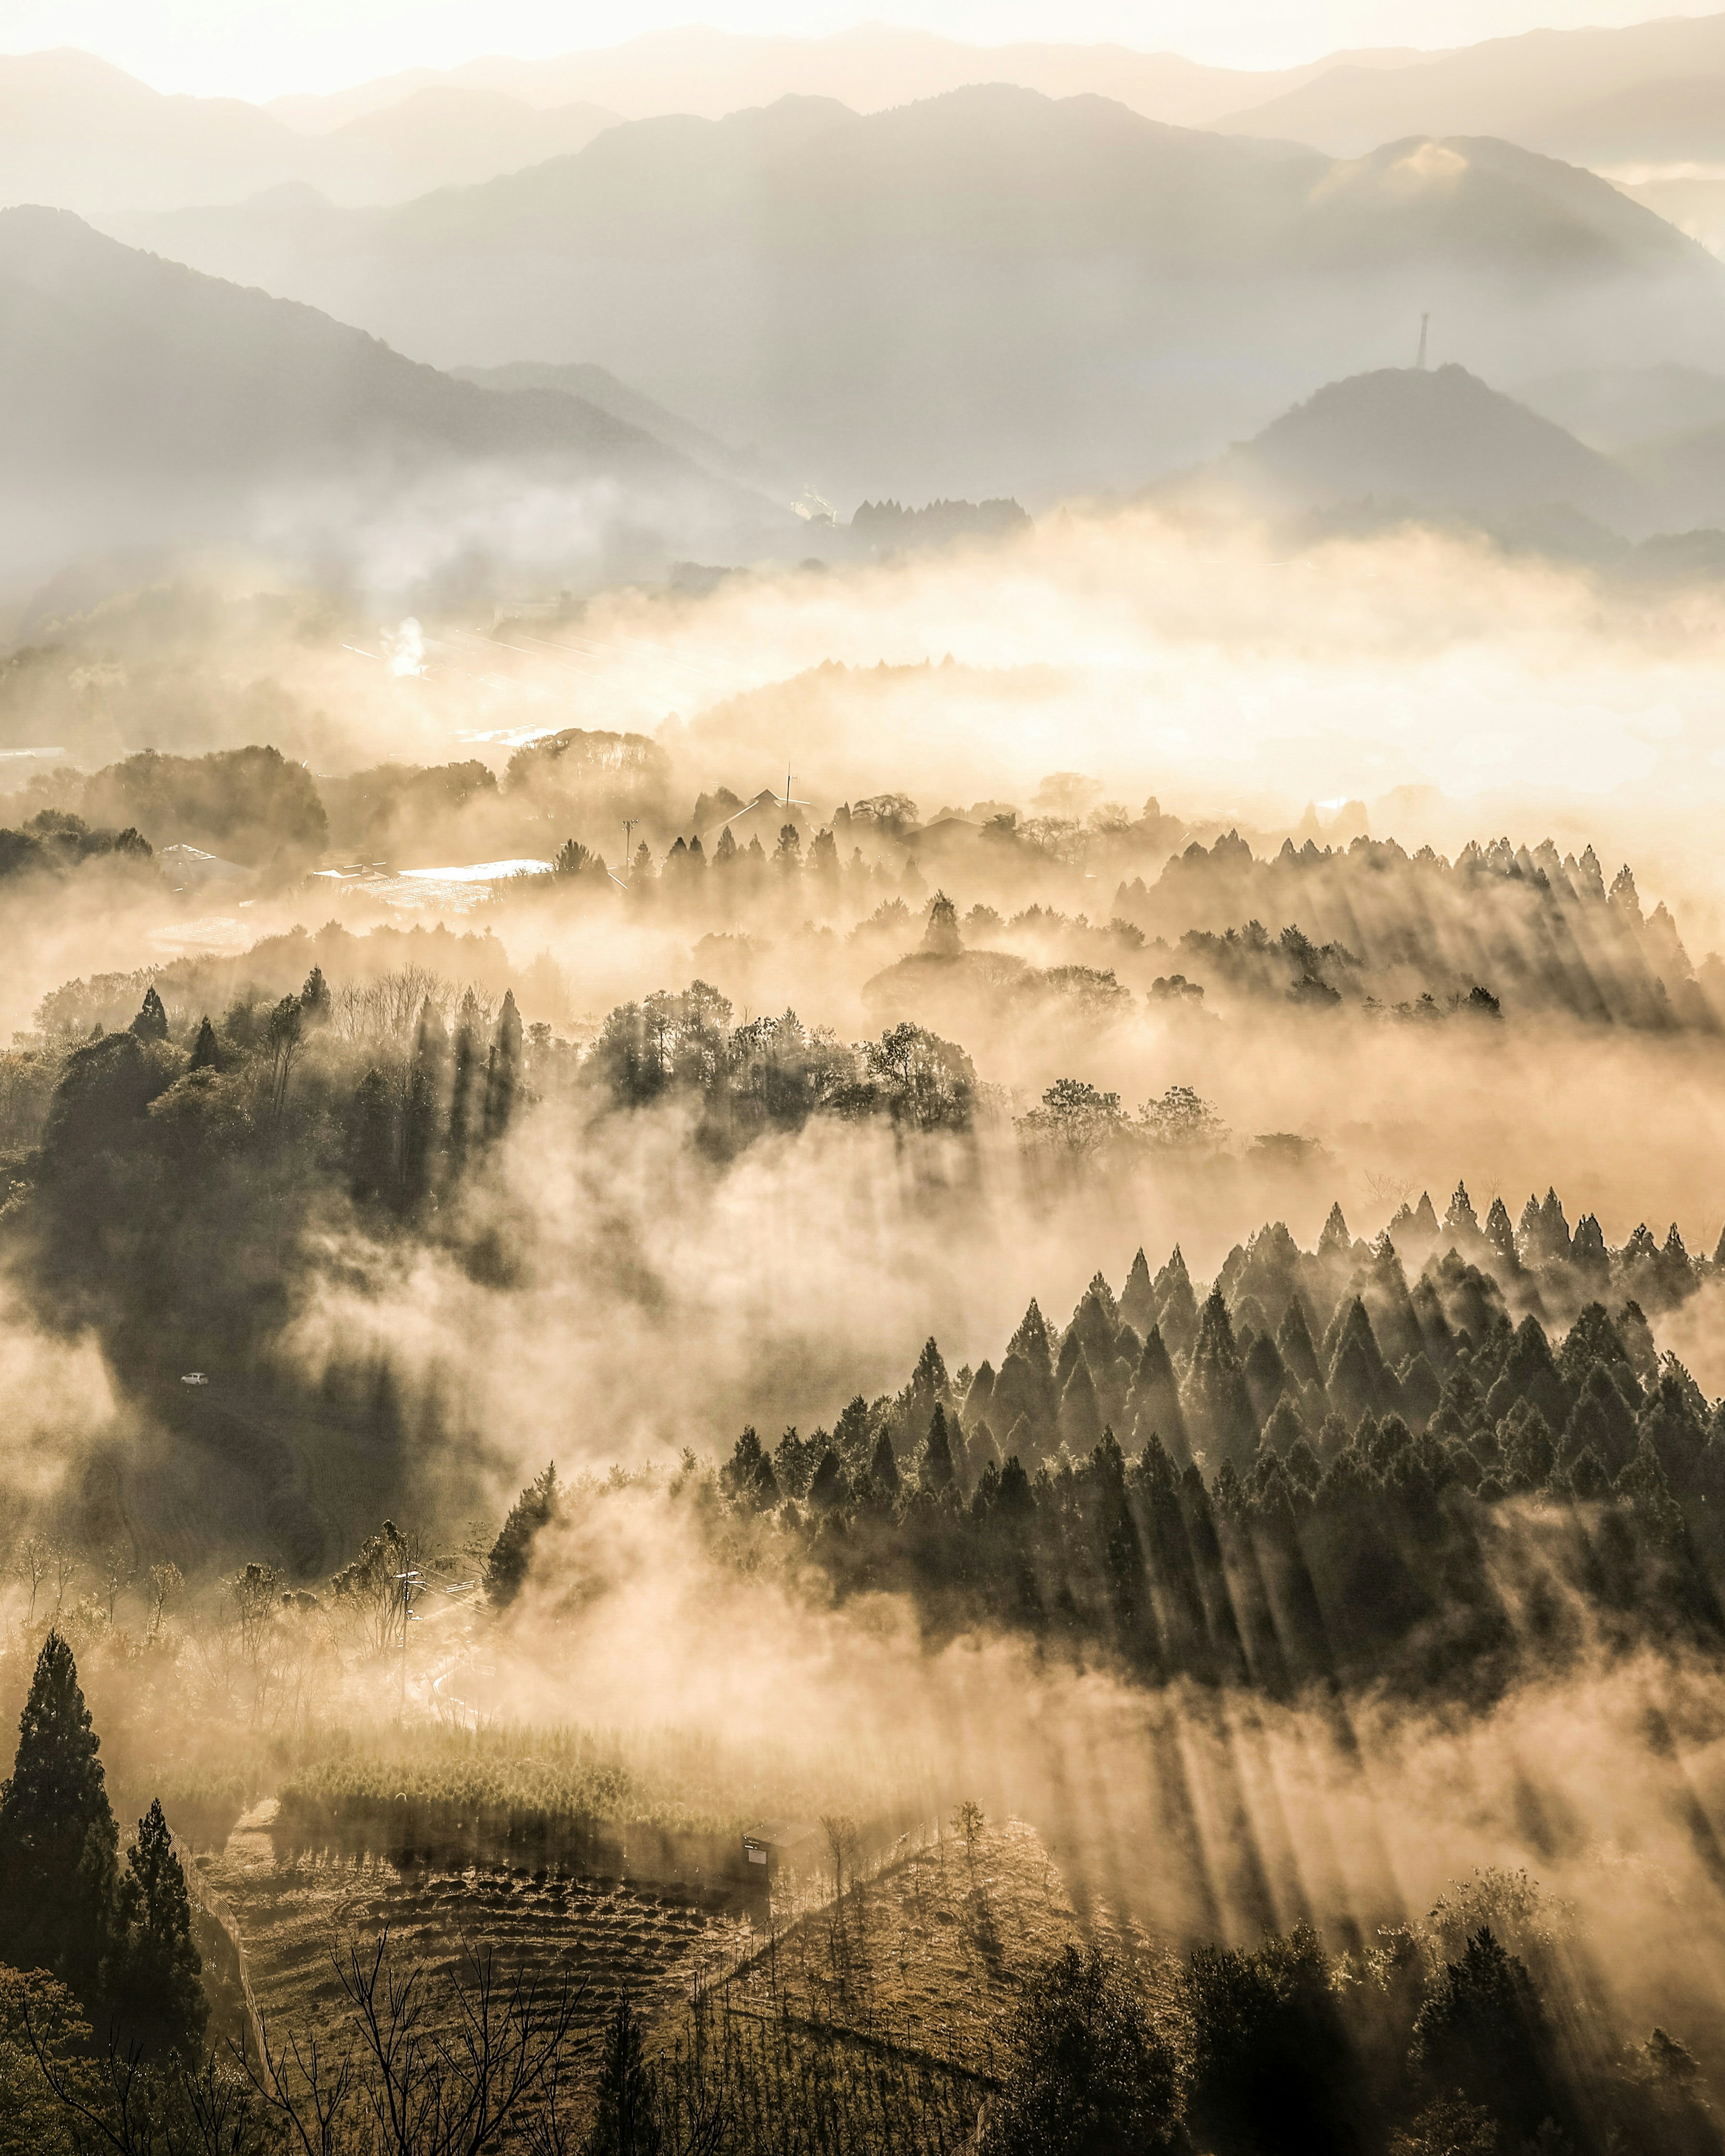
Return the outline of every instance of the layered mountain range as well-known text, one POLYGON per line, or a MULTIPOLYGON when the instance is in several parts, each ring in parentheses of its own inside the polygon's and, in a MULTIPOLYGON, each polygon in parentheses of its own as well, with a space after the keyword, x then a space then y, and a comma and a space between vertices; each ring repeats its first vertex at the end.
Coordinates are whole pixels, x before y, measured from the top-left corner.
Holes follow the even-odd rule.
POLYGON ((1323 380, 1411 357, 1422 311, 1439 321, 1440 352, 1498 380, 1555 371, 1582 350, 1603 364, 1662 356, 1700 365, 1725 336, 1725 273, 1702 248, 1593 174, 1491 139, 1399 141, 1358 160, 1156 124, 1113 100, 982 87, 865 116, 828 100, 789 99, 715 122, 684 116, 613 127, 575 155, 387 210, 352 211, 300 199, 104 220, 113 234, 216 274, 311 303, 439 367, 596 363, 723 441, 768 444, 828 496, 1050 495, 1126 485, 1235 436, 1323 380))

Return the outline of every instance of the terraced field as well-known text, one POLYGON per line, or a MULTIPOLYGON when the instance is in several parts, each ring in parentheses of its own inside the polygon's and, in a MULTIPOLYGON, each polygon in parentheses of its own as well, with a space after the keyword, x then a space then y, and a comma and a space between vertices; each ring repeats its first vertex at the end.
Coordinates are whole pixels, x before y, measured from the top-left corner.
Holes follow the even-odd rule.
POLYGON ((734 1965, 756 1943, 747 1919, 701 1909, 641 1890, 547 1874, 474 1868, 454 1871, 324 1854, 278 1855, 270 1831, 270 1805, 248 1813, 219 1854, 198 1856, 196 1870, 236 1929, 256 2005, 269 2026, 345 2042, 347 2030, 334 1953, 347 1943, 373 1944, 386 1926, 402 1960, 426 1969, 434 2007, 475 1950, 489 1948, 501 1970, 520 1970, 544 1989, 568 1984, 583 1994, 578 2020, 590 2029, 605 2015, 619 1984, 626 1985, 649 2017, 668 2012, 698 1971, 711 1976, 734 1965))

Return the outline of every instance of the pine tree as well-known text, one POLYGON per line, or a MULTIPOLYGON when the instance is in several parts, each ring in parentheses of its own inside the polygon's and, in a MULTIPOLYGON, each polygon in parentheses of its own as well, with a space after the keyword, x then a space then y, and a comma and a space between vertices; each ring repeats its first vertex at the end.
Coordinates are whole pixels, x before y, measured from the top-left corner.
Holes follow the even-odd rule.
POLYGON ((1159 1439, 1174 1457, 1184 1460, 1189 1450, 1187 1430, 1176 1378, 1158 1327, 1153 1323, 1147 1333, 1127 1406, 1127 1426, 1134 1448, 1142 1450, 1153 1438, 1159 1439))
POLYGON ((1276 1346, 1286 1369, 1303 1386, 1321 1383, 1322 1373, 1302 1303, 1296 1297, 1291 1298, 1276 1332, 1276 1346))
POLYGON ((193 1047, 190 1065, 190 1070, 218 1069, 220 1058, 217 1037, 209 1017, 206 1014, 202 1019, 193 1047))
POLYGON ((875 1445, 869 1470, 871 1479, 878 1490, 890 1496, 896 1497, 900 1491, 901 1479, 893 1446, 890 1428, 882 1428, 875 1445))
POLYGON ((307 1029, 314 1029, 326 1026, 331 1022, 333 1014, 331 996, 321 968, 314 966, 303 986, 299 1000, 307 1029))
POLYGON ((1431 1987, 1414 2025, 1413 2060, 1440 2089, 1457 2089, 1469 2100, 1481 2103, 1507 2128, 1517 2140, 1536 2133, 1545 2118, 1561 2108, 1549 2076, 1550 2030, 1526 1965, 1506 1952, 1486 1927, 1468 1938, 1464 1953, 1431 1987))
POLYGON ((152 983, 146 988, 140 1011, 131 1023, 130 1029, 139 1040, 147 1041, 162 1041, 167 1039, 168 1029, 167 1012, 157 989, 152 983))
MULTIPOLYGON (((809 1491, 809 1502, 814 1510, 824 1512, 829 1511, 844 1502, 849 1492, 841 1462, 836 1451, 829 1446, 823 1455, 811 1478, 809 1491)), ((764 1504, 757 1508, 765 1509, 764 1504)))
POLYGON ((951 1406, 952 1391, 947 1371, 934 1337, 929 1337, 921 1353, 909 1386, 909 1407, 919 1418, 927 1414, 937 1403, 951 1406))
POLYGON ((449 1142, 451 1161, 458 1172, 480 1135, 480 1101, 477 1096, 481 1056, 479 1007, 472 988, 466 989, 458 1010, 453 1048, 449 1142))
POLYGON ((1060 1399, 1057 1420, 1058 1435, 1076 1459, 1084 1458, 1093 1450, 1101 1436, 1102 1424, 1087 1357, 1081 1347, 1060 1399))
POLYGON ((923 952, 939 957, 954 957, 961 952, 963 947, 956 908, 942 891, 937 891, 930 903, 922 947, 923 952))
POLYGON ((1168 1260, 1153 1282, 1156 1300, 1155 1324, 1171 1354, 1185 1358, 1193 1352, 1199 1328, 1199 1312, 1195 1294, 1179 1245, 1176 1245, 1168 1260))
POLYGON ((1154 1289, 1143 1249, 1140 1247, 1134 1256, 1119 1303, 1120 1317, 1142 1337, 1155 1322, 1156 1309, 1154 1289))
POLYGON ((208 2013, 198 1952, 192 1938, 190 1905, 181 1863, 157 1799, 138 1825, 119 1892, 120 1934, 116 1957, 115 2004, 124 2038, 153 2059, 175 2054, 191 2062, 200 2054, 208 2013))
POLYGON ((512 992, 506 990, 498 1022, 493 1050, 488 1065, 484 1111, 484 1126, 487 1140, 496 1141, 507 1132, 515 1109, 520 1079, 523 1028, 512 992))
POLYGON ((352 1188, 357 1197, 376 1197, 394 1190, 397 1177, 397 1119, 387 1080, 376 1067, 368 1068, 356 1089, 347 1118, 347 1156, 352 1188))
POLYGON ((1362 1299, 1353 1297, 1341 1312, 1332 1358, 1325 1382, 1328 1396, 1348 1420, 1355 1422, 1365 1413, 1383 1413, 1400 1406, 1398 1384, 1384 1360, 1362 1299))
POLYGON ((1193 1447, 1203 1450, 1214 1471, 1228 1462, 1250 1462, 1259 1440, 1259 1424, 1248 1393, 1225 1302, 1219 1291, 1213 1290, 1204 1307, 1199 1333, 1182 1398, 1193 1447))
POLYGON ((434 1180, 439 1134, 444 1122, 443 1099, 449 1051, 448 1035, 441 1017, 429 994, 424 1001, 418 1022, 403 1121, 403 1177, 406 1196, 412 1202, 429 1194, 434 1180))
POLYGON ((921 1468, 922 1486, 938 1492, 952 1488, 955 1479, 955 1469, 943 1409, 937 1402, 934 1408, 921 1468))
POLYGON ((117 1834, 98 1755, 100 1746, 78 1680, 72 1650, 58 1631, 50 1630, 40 1650, 19 1726, 20 1736, 13 1774, 0 1789, 0 1962, 26 1970, 43 1968, 64 1983, 95 2016, 99 2005, 102 1969, 112 1940, 117 1877, 117 1834))
POLYGON ((661 2144, 656 2071, 644 2059, 640 2029, 625 1989, 620 1987, 603 2035, 594 2120, 586 2142, 586 2156, 656 2156, 661 2144))
POLYGON ((487 1568, 487 1598, 496 1606, 506 1605, 519 1592, 526 1579, 535 1541, 541 1529, 557 1515, 561 1498, 553 1461, 519 1495, 490 1550, 487 1568))
POLYGON ((1019 1354, 1051 1378, 1053 1366, 1053 1356, 1048 1327, 1034 1296, 1019 1325, 1009 1344, 1008 1355, 1019 1354))

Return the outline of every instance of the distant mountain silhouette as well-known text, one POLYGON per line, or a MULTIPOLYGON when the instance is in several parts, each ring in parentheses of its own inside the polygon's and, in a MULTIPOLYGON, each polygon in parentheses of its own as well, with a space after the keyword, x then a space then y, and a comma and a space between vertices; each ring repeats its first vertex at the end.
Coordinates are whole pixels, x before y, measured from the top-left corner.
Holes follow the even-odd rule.
POLYGON ((238 100, 164 95, 88 53, 60 51, 0 57, 0 204, 47 203, 85 213, 239 203, 264 190, 289 183, 314 186, 331 199, 351 204, 399 202, 439 187, 474 182, 582 147, 619 116, 588 103, 567 103, 552 109, 492 89, 440 82, 408 90, 388 106, 316 135, 299 131, 262 108, 238 100))
POLYGON ((589 362, 551 363, 520 362, 494 367, 457 367, 449 370, 457 378, 497 391, 541 390, 573 396, 675 448, 709 470, 757 484, 780 482, 784 477, 757 452, 735 448, 632 388, 606 368, 589 362))
POLYGON ((106 222, 125 238, 317 305, 439 365, 593 362, 721 439, 760 442, 829 499, 1017 496, 1029 504, 1072 487, 1122 485, 1260 422, 1308 382, 1408 354, 1423 310, 1437 313, 1449 341, 1493 373, 1528 374, 1586 347, 1607 362, 1667 347, 1676 357, 1725 342, 1725 271, 1700 247, 1593 175, 1494 141, 1401 141, 1343 164, 1296 149, 1159 126, 1097 96, 1056 100, 997 85, 861 117, 829 100, 790 99, 716 122, 670 117, 609 129, 577 155, 379 213, 254 209, 106 222))
POLYGON ((308 307, 231 285, 120 245, 64 212, 22 208, 0 213, 0 465, 7 472, 10 542, 31 560, 53 549, 137 534, 171 537, 245 529, 248 511, 266 494, 280 506, 316 493, 377 501, 432 475, 470 468, 508 468, 544 486, 602 487, 619 513, 705 532, 773 522, 767 503, 706 475, 674 449, 583 399, 536 390, 506 395, 451 379, 308 307))
POLYGON ((1117 44, 1016 43, 980 46, 895 25, 870 22, 822 38, 745 34, 694 24, 639 35, 614 45, 531 61, 487 55, 437 75, 424 69, 320 97, 291 96, 275 100, 266 110, 295 127, 326 127, 388 106, 413 90, 437 82, 499 91, 541 105, 588 100, 638 119, 677 112, 712 119, 789 95, 834 97, 860 113, 885 110, 981 83, 1011 85, 1054 96, 1102 94, 1148 117, 1180 126, 1199 126, 1250 101, 1269 99, 1340 64, 1405 66, 1426 57, 1411 49, 1336 54, 1284 70, 1249 72, 1202 64, 1172 54, 1144 52, 1117 44))
POLYGON ((1327 508, 1370 500, 1382 506, 1483 513, 1553 507, 1570 509, 1619 528, 1645 521, 1652 506, 1623 469, 1456 364, 1431 370, 1384 369, 1330 383, 1260 434, 1168 490, 1179 495, 1221 498, 1271 512, 1327 508))
POLYGON ((1589 445, 1610 454, 1679 433, 1725 424, 1725 373, 1669 362, 1620 367, 1573 367, 1515 386, 1515 394, 1536 412, 1566 428, 1589 445))
POLYGON ((1389 138, 1411 134, 1489 135, 1587 164, 1648 160, 1670 165, 1725 157, 1725 14, 1698 18, 1671 18, 1625 28, 1536 31, 1430 56, 1392 71, 1337 64, 1269 100, 1244 104, 1219 121, 1229 131, 1296 140, 1335 156, 1357 156, 1389 138))

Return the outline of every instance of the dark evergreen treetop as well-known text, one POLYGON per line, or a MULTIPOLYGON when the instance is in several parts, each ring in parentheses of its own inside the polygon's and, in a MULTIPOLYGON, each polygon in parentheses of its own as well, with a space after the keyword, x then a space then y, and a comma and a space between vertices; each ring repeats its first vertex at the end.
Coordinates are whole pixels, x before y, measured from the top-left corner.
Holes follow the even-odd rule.
POLYGON ((200 2055, 209 2011, 203 1986, 201 1960, 192 1935, 190 1904, 182 1870, 158 1800, 154 1799, 130 1850, 120 1888, 116 2010, 126 2038, 151 2058, 177 2055, 191 2063, 200 2055))
POLYGON ((13 1773, 0 1791, 0 1962, 26 1969, 42 1967, 66 1984, 89 2009, 95 2004, 113 1928, 118 1840, 91 1719, 80 1686, 71 1647, 57 1630, 50 1630, 40 1649, 19 1726, 19 1741, 13 1773))

